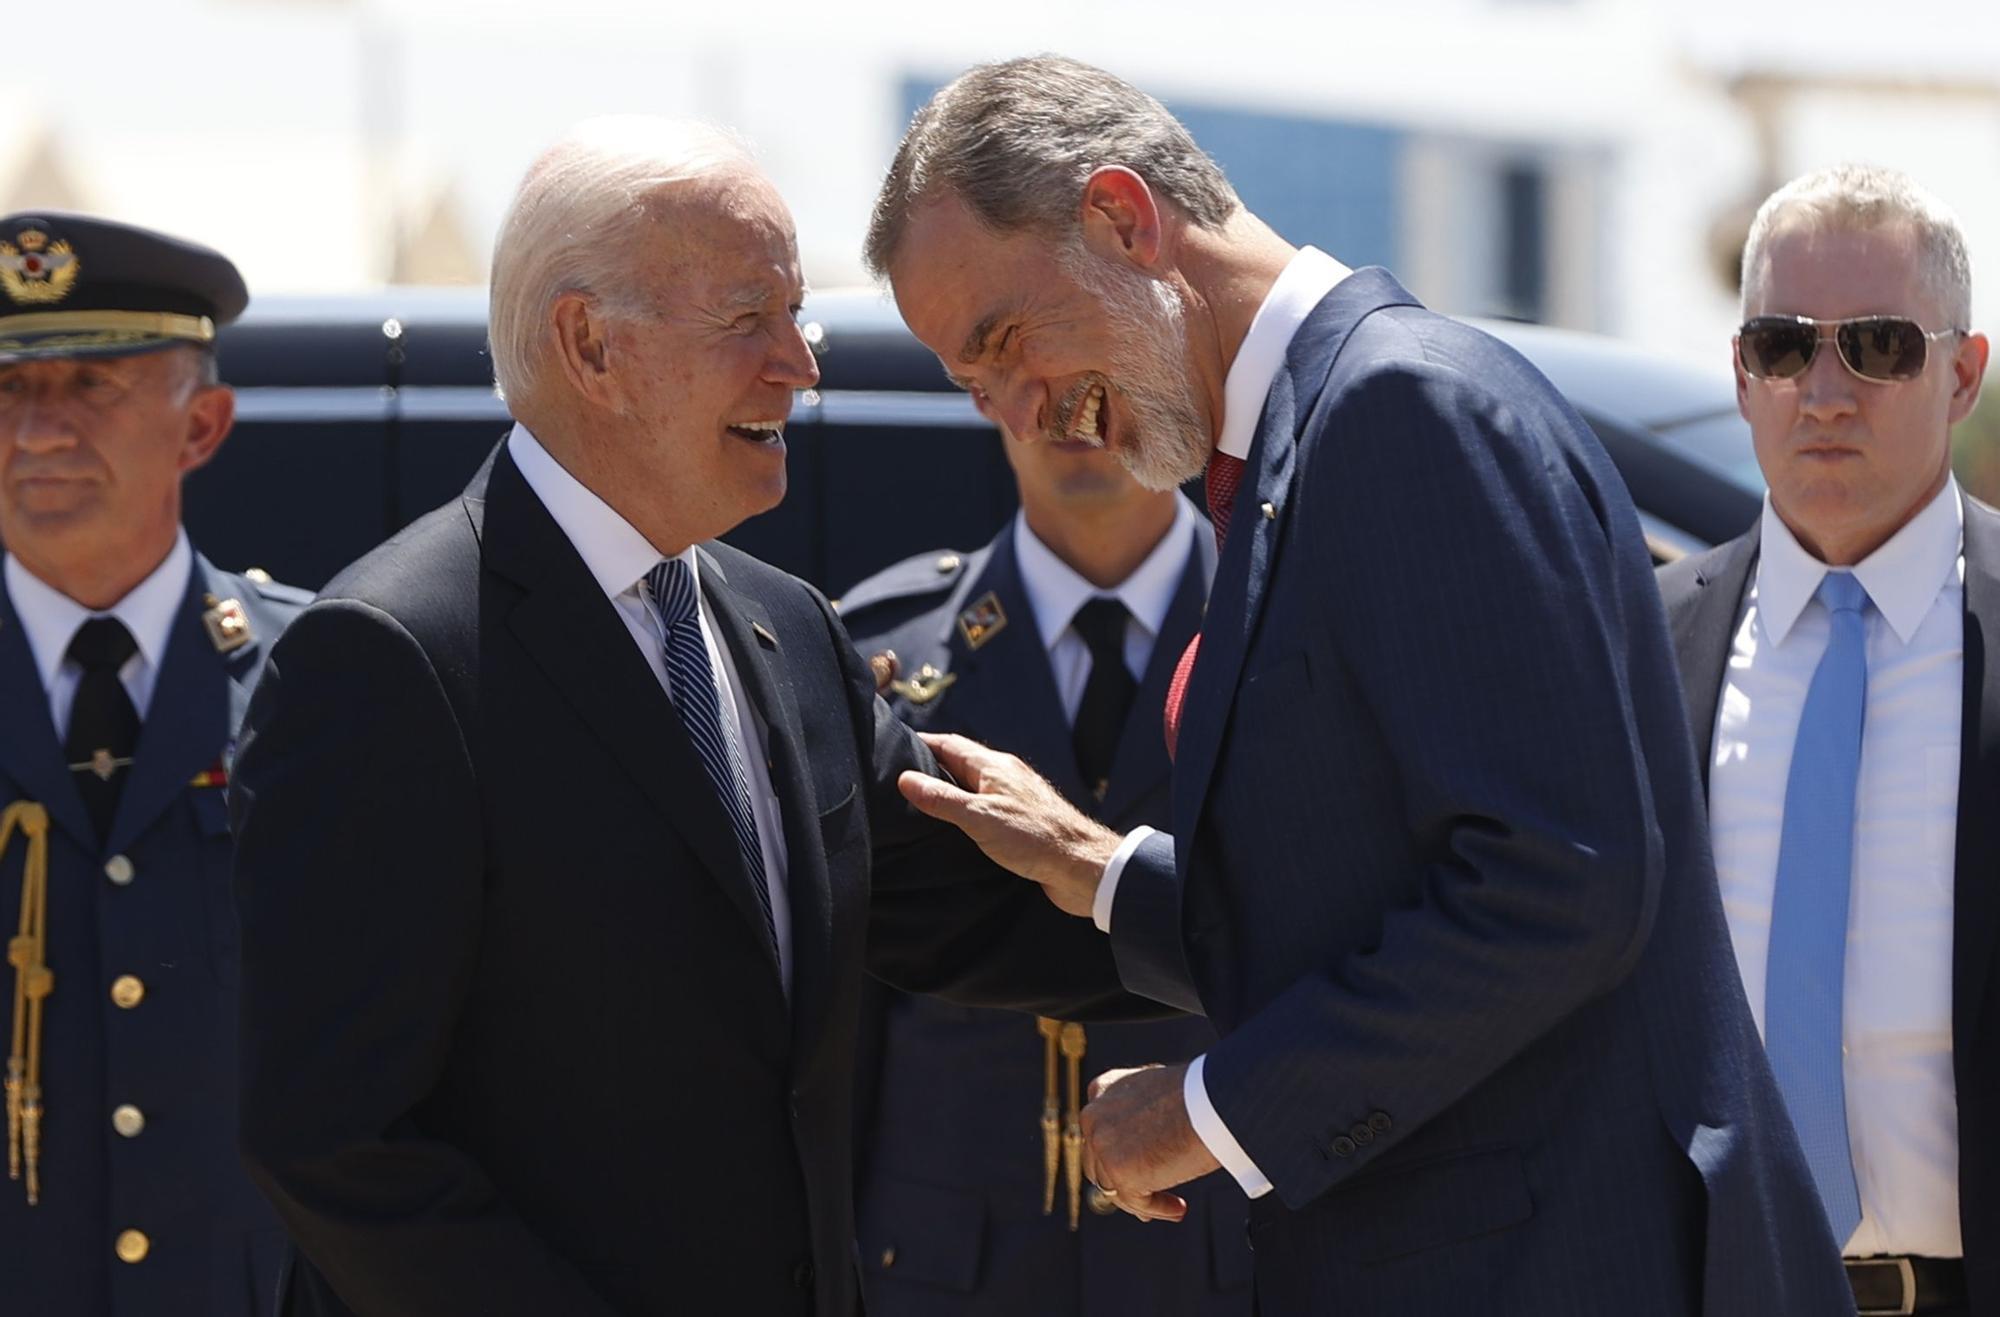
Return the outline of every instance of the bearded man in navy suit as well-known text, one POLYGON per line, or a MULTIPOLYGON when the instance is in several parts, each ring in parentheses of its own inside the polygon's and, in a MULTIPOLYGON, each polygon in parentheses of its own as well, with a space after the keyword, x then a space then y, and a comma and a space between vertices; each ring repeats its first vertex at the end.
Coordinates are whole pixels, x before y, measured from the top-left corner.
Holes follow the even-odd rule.
POLYGON ((917 114, 882 187, 866 251, 911 327, 989 414, 1025 443, 1079 436, 1103 444, 1157 488, 1203 473, 1221 550, 1208 612, 1165 701, 1175 755, 1171 836, 1139 828, 1123 837, 1083 817, 1016 759, 951 736, 931 741, 958 784, 907 773, 905 793, 1109 933, 1126 987, 1209 1017, 1221 1040, 1193 1064, 1109 1074, 1087 1114, 1091 1178, 1135 1214, 1178 1217, 1173 1187, 1222 1165, 1251 1193, 1258 1299, 1264 1314, 1764 1314, 1851 1311, 1851 1299, 1732 966, 1665 622, 1630 496, 1587 427, 1529 363, 1485 335, 1426 310, 1389 275, 1291 245, 1245 209, 1215 165, 1158 102, 1098 69, 1050 56, 974 69, 917 114))

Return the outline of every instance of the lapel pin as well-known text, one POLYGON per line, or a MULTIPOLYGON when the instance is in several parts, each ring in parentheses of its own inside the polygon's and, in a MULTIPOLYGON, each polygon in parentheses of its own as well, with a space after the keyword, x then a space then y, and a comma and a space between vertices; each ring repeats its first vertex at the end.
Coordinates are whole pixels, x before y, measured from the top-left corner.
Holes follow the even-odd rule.
POLYGON ((926 664, 909 679, 890 682, 889 689, 915 706, 923 706, 939 698, 957 679, 957 674, 941 672, 930 664, 926 664))
POLYGON ((1275 520, 1276 514, 1276 508, 1272 502, 1266 501, 1261 504, 1261 511, 1266 520, 1275 520))
POLYGON ((996 593, 989 591, 960 613, 957 622, 961 632, 972 649, 977 650, 988 642, 1006 626, 1007 619, 996 593))
POLYGON ((208 593, 204 598, 205 610, 202 615, 203 624, 214 648, 218 654, 228 654, 250 643, 253 637, 248 618, 240 602, 234 598, 220 599, 208 593))

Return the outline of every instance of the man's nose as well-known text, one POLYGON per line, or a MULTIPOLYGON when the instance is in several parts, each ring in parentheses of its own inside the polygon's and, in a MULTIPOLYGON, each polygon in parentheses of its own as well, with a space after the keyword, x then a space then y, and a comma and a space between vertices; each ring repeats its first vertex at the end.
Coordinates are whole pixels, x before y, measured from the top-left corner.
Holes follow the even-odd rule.
POLYGON ((1797 378, 1801 412, 1817 420, 1828 420, 1853 413, 1857 407, 1855 388, 1857 381, 1840 358, 1836 344, 1829 338, 1819 344, 1807 369, 1797 378))
POLYGON ((9 409, 0 423, 7 433, 12 446, 28 452, 51 452, 74 446, 79 436, 66 409, 48 402, 31 399, 9 409))
POLYGON ((806 389, 816 385, 820 377, 816 359, 800 325, 794 322, 787 322, 787 327, 778 332, 776 344, 766 367, 766 376, 774 382, 784 384, 793 389, 806 389))
POLYGON ((1045 428, 1046 390, 1034 380, 1008 380, 990 395, 995 417, 1009 434, 1018 439, 1036 441, 1048 437, 1045 428))

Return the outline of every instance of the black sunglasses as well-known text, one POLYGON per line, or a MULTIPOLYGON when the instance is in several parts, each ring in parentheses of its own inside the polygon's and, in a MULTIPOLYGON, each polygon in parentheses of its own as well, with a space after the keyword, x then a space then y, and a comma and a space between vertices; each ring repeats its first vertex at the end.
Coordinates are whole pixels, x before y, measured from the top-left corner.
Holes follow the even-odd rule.
POLYGON ((1822 321, 1807 317, 1768 315, 1748 319, 1738 331, 1738 357, 1746 373, 1763 380, 1789 380, 1807 371, 1829 329, 1841 361, 1856 377, 1877 382, 1904 382, 1921 374, 1927 361, 1929 340, 1965 332, 1954 328, 1926 332, 1917 322, 1903 317, 1879 315, 1822 321))

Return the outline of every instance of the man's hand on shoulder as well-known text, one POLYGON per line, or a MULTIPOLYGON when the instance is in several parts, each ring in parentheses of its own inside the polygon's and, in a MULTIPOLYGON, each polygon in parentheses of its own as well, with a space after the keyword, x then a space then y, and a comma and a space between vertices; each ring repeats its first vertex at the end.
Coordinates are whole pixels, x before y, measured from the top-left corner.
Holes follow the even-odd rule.
POLYGON ((922 738, 957 784, 912 771, 901 774, 898 788, 918 810, 962 829, 995 863, 1041 885, 1052 902, 1067 913, 1089 919, 1099 880, 1122 840, 1120 835, 1087 817, 1020 759, 956 734, 923 734, 922 738))

